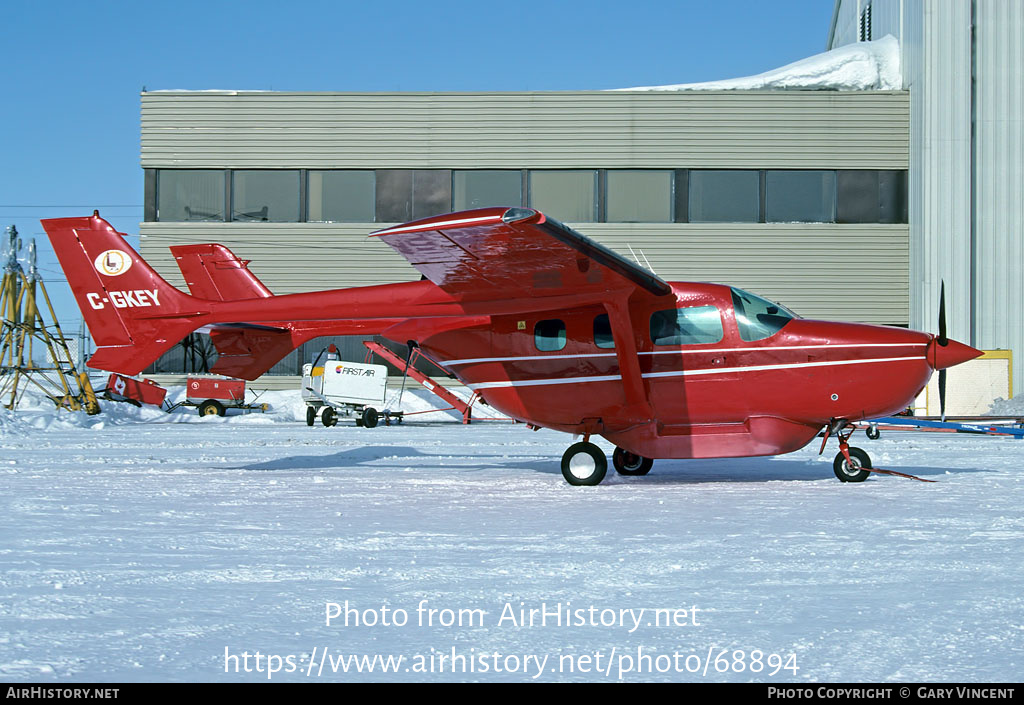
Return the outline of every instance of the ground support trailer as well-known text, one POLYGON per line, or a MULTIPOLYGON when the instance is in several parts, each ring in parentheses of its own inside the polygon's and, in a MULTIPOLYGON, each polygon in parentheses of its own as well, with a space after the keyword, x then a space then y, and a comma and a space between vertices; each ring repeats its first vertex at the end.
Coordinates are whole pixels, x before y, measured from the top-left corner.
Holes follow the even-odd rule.
POLYGON ((315 362, 304 364, 301 395, 307 406, 306 413, 306 425, 313 426, 318 415, 326 428, 336 425, 339 417, 355 418, 355 425, 374 428, 382 417, 388 425, 393 420, 400 423, 403 416, 401 412, 393 412, 384 408, 388 373, 386 366, 329 359, 321 364, 322 352, 315 362))
POLYGON ((174 404, 166 404, 166 389, 148 379, 138 379, 114 373, 109 377, 107 387, 99 392, 108 400, 130 403, 138 407, 144 404, 156 406, 169 413, 180 407, 196 407, 200 416, 226 416, 226 409, 235 409, 265 412, 270 407, 266 404, 255 404, 258 394, 252 403, 245 403, 246 381, 211 375, 187 377, 187 395, 185 400, 174 404))
POLYGON ((260 395, 256 396, 252 404, 245 401, 246 381, 213 375, 196 375, 187 378, 185 400, 167 407, 166 411, 170 412, 184 406, 197 408, 199 416, 225 416, 228 409, 237 409, 247 412, 256 411, 265 412, 270 406, 264 403, 260 404, 255 403, 260 395))
POLYGON ((147 379, 137 379, 119 374, 113 372, 108 379, 107 387, 99 392, 108 400, 130 403, 135 406, 146 404, 163 408, 167 390, 159 385, 147 379))

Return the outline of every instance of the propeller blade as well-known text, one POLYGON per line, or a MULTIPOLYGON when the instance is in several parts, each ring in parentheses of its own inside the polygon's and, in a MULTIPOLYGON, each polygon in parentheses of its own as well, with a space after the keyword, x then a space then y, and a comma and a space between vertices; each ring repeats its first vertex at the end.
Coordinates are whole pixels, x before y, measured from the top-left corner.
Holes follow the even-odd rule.
POLYGON ((939 370, 938 383, 941 419, 944 423, 946 419, 945 407, 946 395, 946 369, 939 370))
POLYGON ((945 346, 948 342, 946 324, 945 302, 944 287, 944 280, 942 280, 940 288, 939 317, 938 326, 938 337, 937 341, 939 345, 945 346))

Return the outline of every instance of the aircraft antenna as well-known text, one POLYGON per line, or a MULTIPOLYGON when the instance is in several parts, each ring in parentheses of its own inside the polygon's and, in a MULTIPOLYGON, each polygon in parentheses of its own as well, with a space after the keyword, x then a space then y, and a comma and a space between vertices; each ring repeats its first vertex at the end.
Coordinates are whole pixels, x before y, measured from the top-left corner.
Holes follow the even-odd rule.
POLYGON ((646 266, 652 273, 657 274, 653 267, 648 260, 642 250, 640 250, 640 254, 643 258, 646 266))
POLYGON ((652 266, 641 249, 639 258, 636 253, 633 249, 631 245, 627 242, 627 246, 631 254, 638 265, 646 267, 647 269, 657 276, 657 274, 652 266), (642 264, 640 260, 641 256, 644 259, 642 264))

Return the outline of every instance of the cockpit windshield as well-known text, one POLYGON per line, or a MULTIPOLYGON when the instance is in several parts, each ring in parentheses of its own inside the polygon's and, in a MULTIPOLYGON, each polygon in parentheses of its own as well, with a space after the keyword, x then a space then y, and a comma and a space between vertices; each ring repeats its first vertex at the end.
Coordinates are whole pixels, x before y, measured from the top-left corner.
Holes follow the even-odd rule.
POLYGON ((773 303, 753 294, 736 288, 732 288, 732 296, 735 312, 735 317, 742 340, 749 342, 765 339, 773 335, 783 328, 788 322, 798 316, 788 309, 780 304, 773 303))

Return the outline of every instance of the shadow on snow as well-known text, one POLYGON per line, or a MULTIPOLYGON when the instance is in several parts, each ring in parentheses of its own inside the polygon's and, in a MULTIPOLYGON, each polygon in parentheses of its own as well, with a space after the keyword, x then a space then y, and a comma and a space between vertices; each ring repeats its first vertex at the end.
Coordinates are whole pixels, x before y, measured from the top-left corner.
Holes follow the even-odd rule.
MULTIPOLYGON (((501 471, 525 471, 546 474, 560 474, 560 456, 519 458, 483 453, 476 455, 450 453, 427 453, 409 446, 366 446, 358 448, 349 448, 333 454, 290 456, 239 466, 231 469, 258 471, 338 470, 357 468, 366 470, 393 471, 395 466, 410 467, 426 471, 473 473, 501 471)), ((779 481, 815 481, 835 478, 830 460, 791 459, 784 456, 679 460, 656 460, 651 473, 644 477, 627 477, 616 475, 609 458, 608 481, 633 484, 693 484, 717 482, 745 483, 779 481)), ((983 469, 906 466, 892 465, 889 469, 931 479, 950 473, 954 474, 983 472, 983 469)), ((869 481, 914 481, 903 478, 874 475, 869 481)), ((825 458, 834 457, 826 452, 825 458)))

